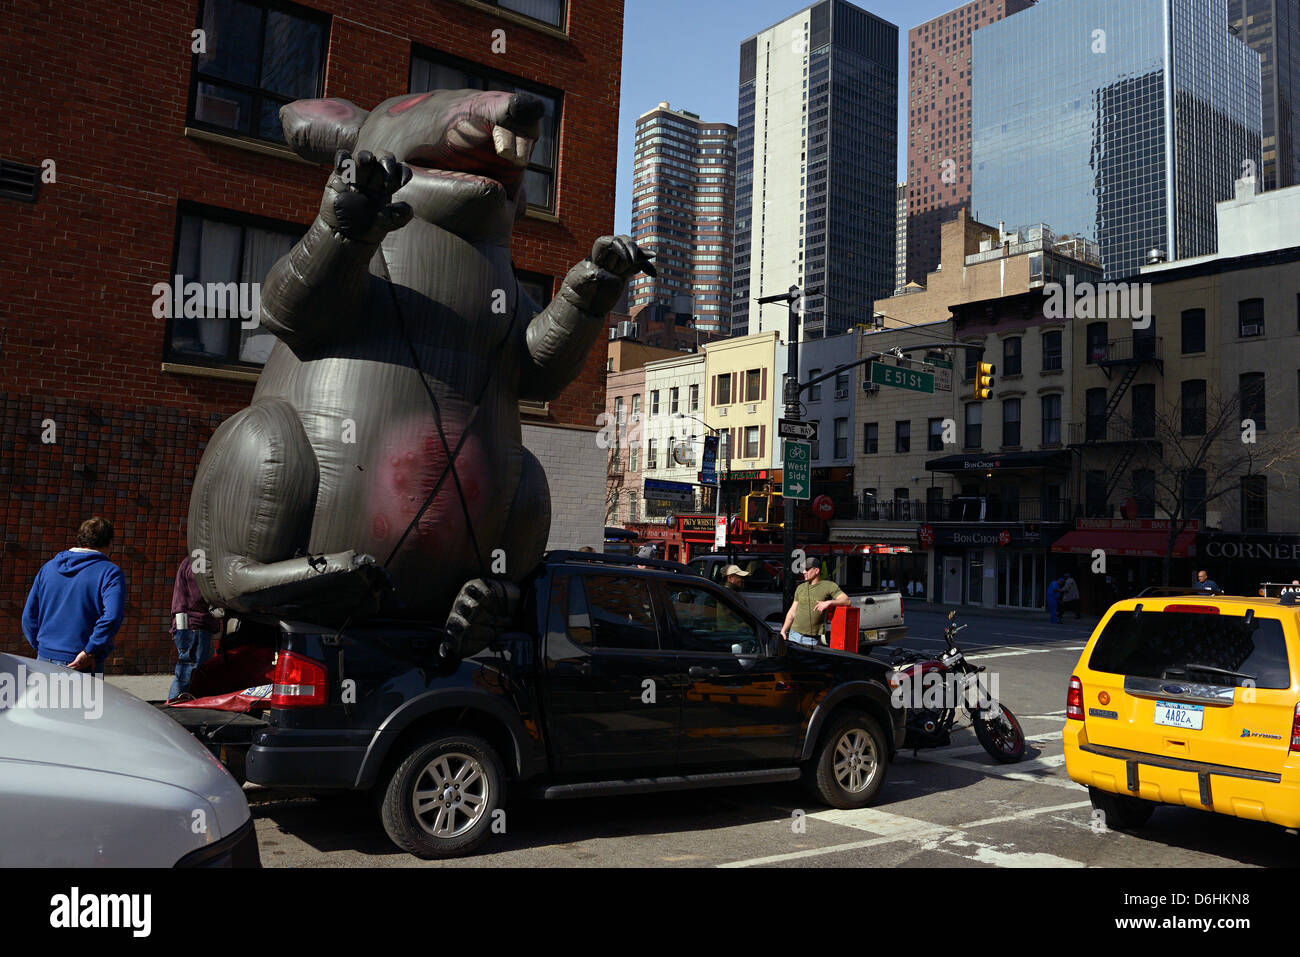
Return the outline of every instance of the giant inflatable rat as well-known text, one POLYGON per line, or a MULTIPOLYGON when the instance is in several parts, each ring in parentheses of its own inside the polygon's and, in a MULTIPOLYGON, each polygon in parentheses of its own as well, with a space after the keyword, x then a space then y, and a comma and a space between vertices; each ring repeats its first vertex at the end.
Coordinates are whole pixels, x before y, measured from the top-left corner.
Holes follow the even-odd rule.
POLYGON ((368 613, 436 619, 449 611, 459 588, 474 579, 519 580, 538 562, 550 534, 549 489, 539 462, 522 445, 518 401, 554 399, 578 374, 608 312, 638 268, 653 271, 645 254, 626 236, 597 239, 590 258, 571 268, 554 300, 540 312, 523 293, 512 271, 509 234, 524 208, 523 179, 544 107, 528 95, 477 91, 438 91, 389 98, 368 114, 344 99, 302 100, 281 108, 287 142, 306 159, 335 162, 318 215, 304 237, 270 270, 262 289, 261 323, 278 337, 249 405, 217 428, 198 468, 189 511, 189 545, 202 594, 214 606, 328 622, 368 613), (380 584, 393 586, 383 601, 372 601, 380 584))

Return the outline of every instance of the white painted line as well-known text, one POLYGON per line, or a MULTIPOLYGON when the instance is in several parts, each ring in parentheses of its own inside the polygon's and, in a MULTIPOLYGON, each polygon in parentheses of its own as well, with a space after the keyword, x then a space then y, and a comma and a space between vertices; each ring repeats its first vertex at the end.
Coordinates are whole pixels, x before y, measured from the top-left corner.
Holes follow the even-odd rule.
POLYGON ((1014 649, 988 654, 984 654, 966 655, 967 660, 978 660, 994 658, 1032 654, 1049 653, 1053 649, 1014 649))
POLYGON ((843 844, 738 861, 722 863, 716 866, 723 869, 753 867, 823 855, 867 848, 895 842, 905 838, 898 837, 883 837, 843 844))
MULTIPOLYGON (((953 748, 948 746, 943 749, 945 754, 949 756, 958 756, 985 752, 983 745, 977 744, 953 748)), ((1059 730, 1051 732, 1046 732, 1030 735, 1025 735, 1026 742, 1033 742, 1057 740, 1062 738, 1064 732, 1059 730)))
POLYGON ((891 837, 903 839, 920 839, 940 836, 952 829, 948 826, 937 824, 868 807, 859 809, 833 809, 807 814, 808 818, 866 831, 881 837, 891 837))
MULTIPOLYGON (((939 764, 977 773, 982 775, 1051 786, 1065 787, 1073 790, 1081 787, 1066 776, 1053 773, 1050 768, 1046 774, 1037 774, 1014 769, 1021 768, 1022 764, 981 764, 959 759, 951 758, 938 754, 929 755, 922 752, 913 759, 939 764)), ((900 757, 912 758, 912 754, 900 752, 900 757)), ((1036 762, 1027 762, 1023 766, 1032 766, 1036 762)))
POLYGON ((1091 806, 1091 800, 1087 800, 1048 807, 1033 808, 997 817, 979 820, 961 825, 962 829, 967 829, 1020 820, 1030 817, 1053 812, 1072 810, 1091 806))

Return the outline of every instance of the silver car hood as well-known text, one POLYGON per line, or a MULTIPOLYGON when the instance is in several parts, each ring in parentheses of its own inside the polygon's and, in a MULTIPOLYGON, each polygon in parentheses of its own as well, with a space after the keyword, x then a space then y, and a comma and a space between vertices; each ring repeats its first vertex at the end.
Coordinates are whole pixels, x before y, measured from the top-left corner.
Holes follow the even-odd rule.
POLYGON ((153 706, 99 678, 79 678, 76 695, 68 691, 69 668, 0 652, 0 759, 122 775, 166 784, 185 789, 209 805, 217 826, 207 831, 213 841, 229 835, 249 818, 249 810, 243 791, 231 775, 189 732, 153 706), (65 693, 61 700, 53 701, 48 691, 60 680, 65 693))

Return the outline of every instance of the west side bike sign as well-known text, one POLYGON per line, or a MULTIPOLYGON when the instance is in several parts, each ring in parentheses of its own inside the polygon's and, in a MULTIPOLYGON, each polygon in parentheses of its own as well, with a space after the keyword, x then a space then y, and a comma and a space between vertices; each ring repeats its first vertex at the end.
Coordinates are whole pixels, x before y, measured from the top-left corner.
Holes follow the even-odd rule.
POLYGON ((968 547, 996 546, 1001 547, 1032 547, 1043 545, 1041 532, 1034 525, 973 530, 969 528, 934 526, 926 524, 918 528, 918 538, 923 549, 934 546, 949 547, 953 546, 968 547))

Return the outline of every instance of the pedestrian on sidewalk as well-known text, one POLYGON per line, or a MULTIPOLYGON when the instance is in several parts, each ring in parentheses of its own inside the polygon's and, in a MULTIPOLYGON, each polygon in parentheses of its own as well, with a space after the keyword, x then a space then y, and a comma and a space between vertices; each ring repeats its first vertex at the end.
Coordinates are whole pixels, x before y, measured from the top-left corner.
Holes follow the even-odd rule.
POLYGON ((1062 583, 1061 579, 1056 579, 1049 583, 1046 595, 1046 604, 1052 623, 1060 623, 1059 610, 1060 598, 1062 583))
POLYGON ((1076 619, 1081 619, 1080 608, 1080 592, 1077 584, 1068 571, 1065 576, 1061 591, 1061 606, 1062 618, 1066 611, 1073 611, 1076 619))
POLYGON ((804 581, 796 587, 793 602, 785 618, 781 631, 782 637, 796 643, 811 647, 819 646, 824 625, 826 612, 833 606, 841 607, 850 604, 849 598, 835 582, 821 579, 821 564, 818 558, 806 558, 803 572, 804 581))
POLYGON ((174 678, 168 694, 169 701, 188 691, 191 676, 194 670, 212 655, 212 639, 219 629, 218 623, 200 592, 191 564, 190 556, 186 556, 177 568, 171 603, 172 619, 170 629, 177 651, 177 662, 174 678))
POLYGON ((40 568, 26 602, 21 623, 24 634, 39 660, 68 666, 73 670, 103 675, 105 660, 113 649, 113 640, 124 619, 125 582, 122 570, 108 559, 114 534, 113 526, 107 519, 97 515, 81 523, 74 547, 59 553, 40 568))

